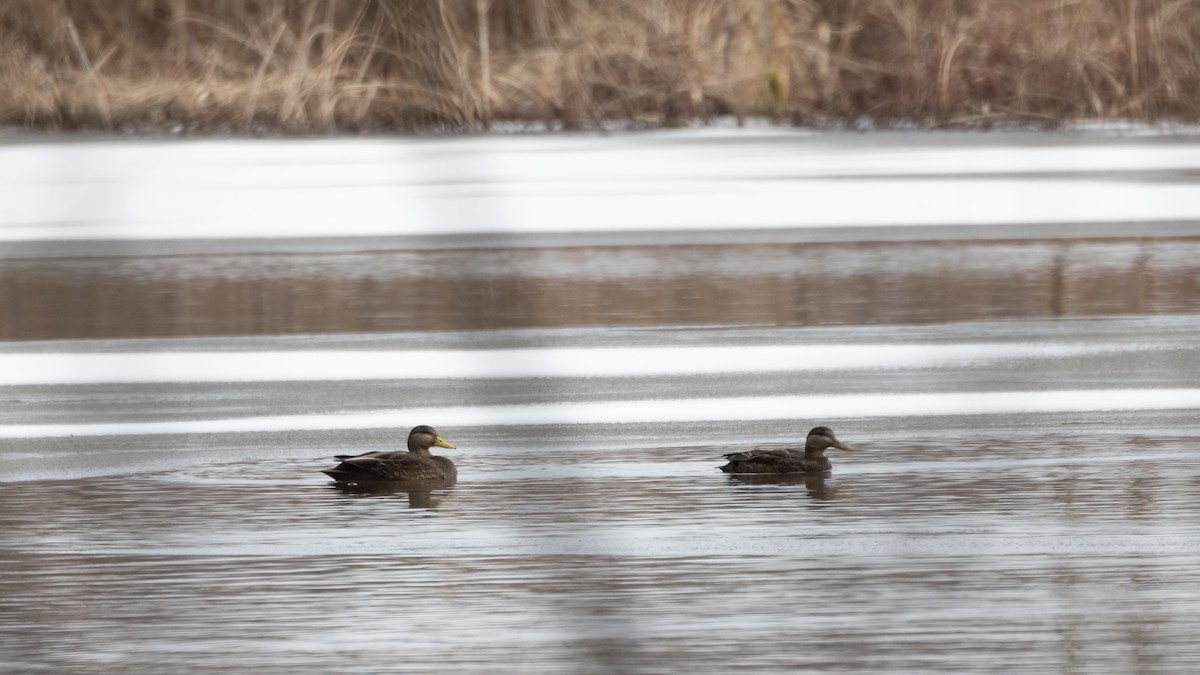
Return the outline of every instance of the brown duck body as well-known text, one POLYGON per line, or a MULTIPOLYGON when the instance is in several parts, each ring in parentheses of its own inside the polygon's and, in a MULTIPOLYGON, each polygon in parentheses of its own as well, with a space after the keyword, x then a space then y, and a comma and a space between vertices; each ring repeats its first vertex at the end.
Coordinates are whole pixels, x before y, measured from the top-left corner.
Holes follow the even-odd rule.
POLYGON ((340 456, 341 461, 336 467, 322 471, 337 481, 351 482, 363 480, 400 481, 455 481, 457 477, 456 467, 450 459, 442 456, 432 456, 424 457, 405 451, 371 453, 361 456, 340 456))
POLYGON ((355 456, 345 455, 334 456, 341 461, 336 467, 322 471, 336 481, 353 483, 367 482, 454 483, 457 478, 457 469, 448 457, 431 455, 430 450, 433 446, 451 448, 455 447, 442 439, 435 430, 427 426, 417 426, 409 433, 408 451, 392 451, 370 452, 355 456))
POLYGON ((830 471, 832 466, 830 460, 822 454, 818 456, 806 456, 804 449, 784 448, 782 449, 761 449, 723 455, 729 462, 720 468, 727 473, 773 473, 777 474, 794 473, 816 473, 830 471))
POLYGON ((726 473, 769 474, 812 474, 829 472, 833 466, 824 453, 829 446, 850 452, 850 447, 840 442, 828 427, 816 427, 809 432, 804 448, 761 449, 725 454, 728 463, 719 468, 726 473))

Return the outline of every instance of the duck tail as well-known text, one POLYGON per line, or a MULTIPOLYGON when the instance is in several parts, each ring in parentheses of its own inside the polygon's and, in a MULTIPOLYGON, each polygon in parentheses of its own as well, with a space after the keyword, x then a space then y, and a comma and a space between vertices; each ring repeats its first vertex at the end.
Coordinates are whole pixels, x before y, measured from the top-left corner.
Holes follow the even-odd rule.
POLYGON ((360 467, 353 463, 343 461, 336 466, 330 469, 323 469, 322 472, 336 481, 355 480, 362 477, 365 473, 360 467))

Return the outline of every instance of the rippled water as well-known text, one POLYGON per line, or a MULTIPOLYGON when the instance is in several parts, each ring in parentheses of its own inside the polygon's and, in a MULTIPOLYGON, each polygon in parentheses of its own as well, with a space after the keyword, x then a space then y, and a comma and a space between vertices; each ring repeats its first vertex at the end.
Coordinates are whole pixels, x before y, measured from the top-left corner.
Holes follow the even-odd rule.
POLYGON ((1194 435, 1144 436, 1037 428, 937 431, 890 435, 841 426, 861 447, 824 480, 741 481, 714 471, 720 446, 644 447, 622 441, 578 447, 564 440, 534 452, 465 433, 460 439, 460 485, 428 494, 358 494, 337 489, 315 472, 317 457, 248 460, 136 475, 10 485, 4 492, 6 655, 17 671, 34 665, 62 671, 121 669, 292 672, 311 669, 365 672, 440 670, 722 672, 730 668, 990 672, 1002 661, 1008 667, 1067 672, 1189 672, 1199 666, 1198 626, 1200 526, 1194 435))

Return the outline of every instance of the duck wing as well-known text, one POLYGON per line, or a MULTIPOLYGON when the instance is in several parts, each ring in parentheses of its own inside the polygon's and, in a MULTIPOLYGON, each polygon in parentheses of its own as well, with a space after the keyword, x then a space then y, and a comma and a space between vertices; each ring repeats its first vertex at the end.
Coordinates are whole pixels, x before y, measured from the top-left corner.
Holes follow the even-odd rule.
POLYGON ((782 461, 795 458, 803 459, 803 451, 790 448, 764 448, 724 454, 723 457, 729 460, 733 460, 746 461, 750 460, 770 462, 775 461, 782 461))
POLYGON ((372 451, 356 455, 334 455, 334 458, 340 461, 346 461, 352 459, 367 457, 375 457, 390 454, 394 452, 407 452, 405 451, 372 451))
POLYGON ((803 472, 807 470, 802 450, 786 448, 777 449, 760 449, 724 454, 729 463, 719 468, 728 473, 790 473, 803 472))

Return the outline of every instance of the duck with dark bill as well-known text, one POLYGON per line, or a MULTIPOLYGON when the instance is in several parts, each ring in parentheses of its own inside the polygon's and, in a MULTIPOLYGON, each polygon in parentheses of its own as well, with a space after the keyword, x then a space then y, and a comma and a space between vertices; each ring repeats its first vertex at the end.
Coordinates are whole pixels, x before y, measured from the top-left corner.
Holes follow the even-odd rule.
POLYGON ((809 431, 804 449, 791 448, 761 449, 725 454, 728 463, 720 467, 725 473, 744 474, 811 474, 830 472, 832 464, 824 454, 826 449, 833 448, 849 452, 851 448, 839 440, 830 428, 823 426, 818 426, 809 431))

